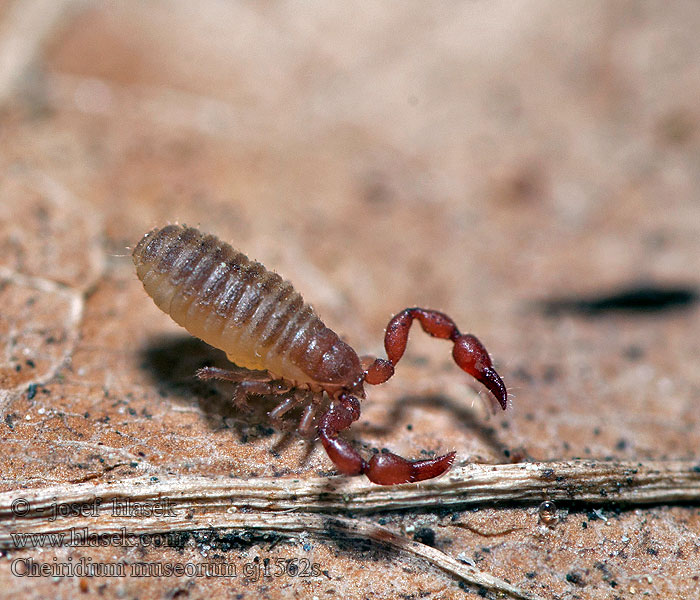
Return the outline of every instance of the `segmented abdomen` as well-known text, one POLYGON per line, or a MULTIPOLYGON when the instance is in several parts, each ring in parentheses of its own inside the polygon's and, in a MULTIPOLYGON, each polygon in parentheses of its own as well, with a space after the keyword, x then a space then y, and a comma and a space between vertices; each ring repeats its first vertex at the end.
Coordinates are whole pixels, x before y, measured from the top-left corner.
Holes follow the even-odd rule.
POLYGON ((358 380, 362 372, 357 354, 332 331, 326 327, 288 282, 212 235, 204 235, 194 228, 171 225, 147 233, 133 250, 133 261, 145 289, 159 307, 192 334, 210 344, 225 351, 230 361, 243 368, 268 370, 277 376, 297 383, 328 384, 345 387, 358 380))

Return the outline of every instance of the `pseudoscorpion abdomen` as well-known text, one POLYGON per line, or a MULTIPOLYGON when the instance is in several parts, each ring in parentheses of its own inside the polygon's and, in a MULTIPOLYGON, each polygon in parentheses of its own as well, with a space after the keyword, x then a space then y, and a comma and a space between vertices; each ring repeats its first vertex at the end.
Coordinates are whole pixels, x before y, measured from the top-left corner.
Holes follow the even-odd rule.
POLYGON ((231 361, 240 367, 270 371, 279 377, 299 385, 314 384, 347 385, 361 377, 362 372, 355 352, 326 327, 291 284, 212 235, 205 235, 193 228, 176 225, 169 225, 146 234, 133 250, 133 258, 137 271, 146 291, 160 308, 191 333, 213 346, 224 350, 231 361))

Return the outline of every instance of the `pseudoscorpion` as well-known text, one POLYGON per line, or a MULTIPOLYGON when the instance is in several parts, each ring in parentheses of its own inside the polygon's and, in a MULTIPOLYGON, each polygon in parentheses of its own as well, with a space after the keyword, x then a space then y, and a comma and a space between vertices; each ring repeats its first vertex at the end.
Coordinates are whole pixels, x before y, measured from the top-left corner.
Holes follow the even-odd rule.
POLYGON ((236 366, 230 370, 207 366, 197 371, 199 379, 219 379, 237 383, 234 399, 239 404, 249 395, 280 395, 282 400, 269 414, 274 421, 299 404, 304 406, 299 428, 302 434, 312 434, 315 428, 330 458, 340 472, 347 475, 365 474, 372 482, 385 485, 419 481, 436 477, 448 470, 456 456, 454 452, 429 460, 410 461, 390 452, 375 453, 368 462, 339 434, 360 417, 360 399, 365 397, 364 384, 381 384, 390 378, 406 347, 410 326, 415 318, 429 335, 453 341, 453 357, 458 366, 486 386, 505 410, 507 406, 507 390, 493 366, 487 351, 475 336, 461 333, 451 319, 441 312, 420 308, 407 308, 392 318, 386 329, 385 346, 388 360, 369 357, 361 361, 356 352, 323 323, 290 283, 212 235, 206 235, 193 228, 175 224, 148 232, 133 250, 133 258, 139 279, 156 304, 193 335, 226 352, 228 359, 236 366), (332 400, 319 420, 315 419, 325 393, 332 400))

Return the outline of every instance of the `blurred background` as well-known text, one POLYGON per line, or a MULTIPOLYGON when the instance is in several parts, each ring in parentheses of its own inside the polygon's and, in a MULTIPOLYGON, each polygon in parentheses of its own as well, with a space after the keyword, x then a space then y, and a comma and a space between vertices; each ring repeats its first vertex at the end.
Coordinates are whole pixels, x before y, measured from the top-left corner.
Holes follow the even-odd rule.
MULTIPOLYGON (((323 319, 361 353, 382 354, 383 329, 391 316, 408 305, 440 309, 485 343, 511 392, 512 406, 504 415, 489 416, 483 393, 453 366, 448 345, 415 331, 394 380, 371 391, 351 437, 368 448, 386 446, 406 456, 456 449, 459 461, 560 460, 574 457, 629 460, 692 459, 699 449, 700 231, 700 4, 693 1, 594 1, 572 4, 547 0, 348 4, 321 2, 6 0, 0 4, 0 302, 0 342, 6 347, 0 373, 5 424, 2 489, 73 480, 107 451, 139 467, 100 474, 99 478, 168 471, 243 476, 330 472, 331 466, 321 448, 280 441, 230 409, 225 392, 190 381, 194 368, 221 358, 187 336, 152 304, 134 274, 128 251, 148 229, 171 222, 187 223, 220 237, 290 279, 323 319)), ((698 510, 659 507, 617 514, 604 533, 582 529, 587 513, 572 513, 556 534, 531 542, 525 534, 486 539, 466 529, 449 530, 449 554, 497 544, 479 555, 479 567, 536 589, 545 585, 558 597, 596 598, 631 589, 680 597, 693 585, 684 568, 697 573, 698 510)), ((314 594, 332 588, 343 597, 393 597, 399 577, 376 584, 351 555, 335 556, 319 542, 333 578, 312 584, 314 594)), ((439 572, 409 574, 431 598, 456 590, 439 572)), ((515 512, 484 510, 484 522, 522 519, 515 512)), ((24 582, 27 593, 45 593, 42 582, 24 582)), ((147 582, 154 597, 173 582, 147 582)), ((290 590, 272 586, 269 598, 286 597, 290 590)), ((402 567, 382 561, 388 573, 402 567)))

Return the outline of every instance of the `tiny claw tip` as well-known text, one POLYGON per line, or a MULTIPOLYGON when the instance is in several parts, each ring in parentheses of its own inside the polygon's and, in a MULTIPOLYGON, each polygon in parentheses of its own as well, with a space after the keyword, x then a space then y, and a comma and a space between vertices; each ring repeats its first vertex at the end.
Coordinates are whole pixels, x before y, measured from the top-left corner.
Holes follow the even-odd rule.
POLYGON ((505 385, 495 369, 486 366, 476 379, 487 387, 499 403, 503 410, 507 410, 507 391, 505 385))

